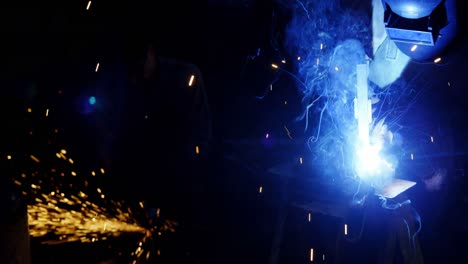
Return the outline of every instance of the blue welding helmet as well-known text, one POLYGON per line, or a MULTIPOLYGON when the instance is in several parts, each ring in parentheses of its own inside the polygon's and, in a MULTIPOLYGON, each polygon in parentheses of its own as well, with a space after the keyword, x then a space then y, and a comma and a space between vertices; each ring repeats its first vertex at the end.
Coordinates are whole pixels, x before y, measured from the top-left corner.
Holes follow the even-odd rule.
POLYGON ((427 60, 432 60, 441 54, 454 39, 457 31, 457 17, 456 0, 383 0, 384 7, 385 11, 384 16, 384 23, 389 38, 393 40, 401 51, 413 59, 422 61, 427 60))

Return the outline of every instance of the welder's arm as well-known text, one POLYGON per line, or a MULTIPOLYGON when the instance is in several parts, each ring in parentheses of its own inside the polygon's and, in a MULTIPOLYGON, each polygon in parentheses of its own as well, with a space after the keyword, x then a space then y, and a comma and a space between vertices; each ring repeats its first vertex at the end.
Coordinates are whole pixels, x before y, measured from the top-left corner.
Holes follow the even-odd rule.
POLYGON ((387 35, 384 23, 384 8, 382 0, 372 0, 373 7, 372 12, 372 27, 373 39, 372 43, 373 47, 373 59, 369 66, 369 80, 382 88, 391 84, 399 78, 409 62, 410 58, 399 50, 395 43, 387 35))

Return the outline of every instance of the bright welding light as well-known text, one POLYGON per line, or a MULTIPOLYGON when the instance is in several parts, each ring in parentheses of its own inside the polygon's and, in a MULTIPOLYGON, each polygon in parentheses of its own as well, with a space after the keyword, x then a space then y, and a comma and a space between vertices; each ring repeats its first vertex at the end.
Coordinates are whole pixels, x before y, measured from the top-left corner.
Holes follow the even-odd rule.
POLYGON ((371 141, 370 128, 370 124, 372 120, 371 102, 369 100, 367 80, 368 74, 368 65, 362 64, 357 66, 357 95, 355 101, 355 115, 358 125, 357 141, 355 143, 356 156, 355 163, 355 171, 360 178, 364 180, 373 180, 385 178, 393 175, 394 170, 394 166, 383 158, 381 154, 384 144, 379 138, 380 133, 385 131, 383 123, 378 123, 374 128, 374 132, 371 141))
POLYGON ((379 178, 393 175, 394 170, 394 165, 386 160, 381 156, 381 146, 375 145, 366 144, 359 147, 356 154, 357 159, 355 165, 356 163, 356 172, 359 177, 368 180, 376 177, 380 177, 379 178))

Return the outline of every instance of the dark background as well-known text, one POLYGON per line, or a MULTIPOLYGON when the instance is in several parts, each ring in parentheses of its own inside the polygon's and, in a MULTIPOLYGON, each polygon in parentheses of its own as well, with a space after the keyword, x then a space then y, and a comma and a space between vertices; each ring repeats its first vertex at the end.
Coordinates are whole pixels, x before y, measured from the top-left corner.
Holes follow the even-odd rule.
MULTIPOLYGON (((113 1, 93 1, 90 12, 85 11, 87 1, 63 1, 59 3, 7 3, 1 6, 0 27, 2 36, 0 74, 4 101, 3 108, 30 105, 53 105, 60 110, 56 121, 66 133, 63 140, 90 165, 100 163, 95 144, 99 130, 88 118, 97 118, 82 115, 73 105, 74 100, 100 77, 93 72, 98 61, 103 71, 110 65, 129 64, 138 60, 146 43, 154 42, 161 56, 183 60, 196 65, 202 74, 209 103, 213 128, 213 140, 209 155, 191 164, 189 198, 182 202, 185 206, 167 215, 181 223, 180 231, 167 239, 165 248, 169 253, 165 263, 240 263, 264 263, 269 260, 282 196, 281 191, 288 180, 283 176, 267 173, 268 169, 291 158, 306 154, 307 149, 299 138, 292 143, 270 146, 260 139, 269 132, 275 140, 287 139, 282 127, 299 113, 299 98, 293 81, 283 76, 276 86, 281 87, 271 98, 261 101, 254 97, 262 94, 276 77, 269 64, 280 61, 286 52, 274 43, 281 40, 281 31, 288 17, 272 1, 209 1, 135 1, 120 3, 113 1), (248 60, 260 50, 260 55, 253 60, 248 60), (263 194, 258 193, 259 186, 263 186, 263 194)), ((435 121, 424 128, 441 131, 453 147, 446 150, 454 177, 442 192, 427 194, 421 184, 411 193, 423 218, 422 249, 427 263, 456 262, 455 258, 467 257, 463 251, 467 233, 465 164, 466 140, 466 92, 464 88, 466 52, 466 37, 462 33, 460 38, 447 54, 448 67, 437 67, 412 63, 407 70, 407 79, 419 72, 421 85, 431 84, 431 88, 408 115, 408 123, 424 123, 431 117, 435 121)), ((327 255, 327 261, 333 261, 335 242, 342 227, 340 219, 317 215, 317 222, 307 223, 307 211, 290 206, 280 253, 280 263, 306 263, 311 246, 327 255)), ((375 231, 386 223, 381 217, 369 220, 362 242, 343 247, 342 259, 350 258, 350 263, 376 260, 379 244, 386 236, 375 231)), ((298 184, 288 184, 290 198, 299 200, 342 199, 320 187, 314 186, 317 182, 297 180, 298 184)), ((38 259, 48 259, 51 263, 62 263, 66 256, 60 257, 61 247, 42 248, 33 244, 33 252, 38 259)), ((71 245, 72 256, 93 259, 101 254, 81 254, 77 252, 103 252, 100 261, 109 257, 104 248, 71 245)), ((310 176, 311 171, 297 171, 298 178, 310 176)), ((115 177, 125 177, 116 173, 101 181, 109 183, 115 177)), ((357 214, 355 223, 359 227, 361 215, 357 214)), ((115 247, 126 248, 116 241, 115 247)), ((115 78, 119 78, 119 72, 115 70, 115 78)), ((11 141, 8 146, 13 147, 15 143, 11 141)))

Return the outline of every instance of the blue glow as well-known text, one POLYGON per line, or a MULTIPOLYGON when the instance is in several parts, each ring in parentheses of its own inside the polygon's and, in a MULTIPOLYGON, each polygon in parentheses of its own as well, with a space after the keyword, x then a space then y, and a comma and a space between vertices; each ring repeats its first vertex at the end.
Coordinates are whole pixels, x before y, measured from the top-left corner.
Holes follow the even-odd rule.
POLYGON ((91 96, 88 101, 90 105, 94 105, 96 102, 96 98, 93 96, 91 96))
MULTIPOLYGON (((397 164, 397 158, 387 149, 393 142, 393 134, 384 122, 386 116, 381 116, 379 111, 370 124, 363 126, 367 132, 359 132, 359 128, 355 113, 358 79, 357 65, 367 65, 369 56, 367 54, 372 53, 372 31, 370 19, 364 10, 360 11, 340 7, 337 1, 310 1, 297 1, 293 9, 292 19, 287 28, 287 39, 286 44, 290 51, 301 55, 301 60, 296 63, 304 112, 296 120, 304 123, 306 135, 310 135, 307 143, 315 158, 314 163, 319 164, 322 169, 321 173, 326 179, 344 183, 344 178, 360 179, 374 187, 381 187, 390 182, 394 175, 397 164), (335 16, 323 14, 341 14, 335 16)), ((377 87, 367 87, 367 76, 364 80, 366 92, 363 99, 364 106, 370 114, 373 107, 367 105, 367 101, 378 93, 377 87)), ((368 122, 370 115, 363 114, 368 122)))

